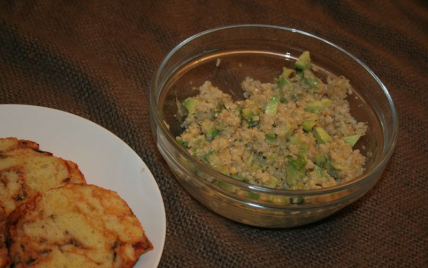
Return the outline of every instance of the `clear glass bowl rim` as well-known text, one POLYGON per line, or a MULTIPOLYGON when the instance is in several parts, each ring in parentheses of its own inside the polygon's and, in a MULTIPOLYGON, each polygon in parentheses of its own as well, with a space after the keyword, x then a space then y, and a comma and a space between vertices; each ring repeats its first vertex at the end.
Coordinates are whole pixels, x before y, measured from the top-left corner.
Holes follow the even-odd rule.
MULTIPOLYGON (((152 115, 167 141, 189 161, 191 161, 198 169, 220 181, 224 181, 238 187, 245 189, 262 193, 283 196, 315 196, 333 193, 343 191, 363 183, 371 178, 386 165, 395 149, 398 138, 398 120, 395 106, 389 92, 386 87, 372 70, 359 59, 344 49, 333 43, 310 33, 292 28, 263 24, 237 24, 218 27, 206 30, 189 37, 180 43, 166 55, 157 69, 154 74, 150 88, 150 101, 152 115), (158 80, 160 74, 171 57, 184 46, 190 42, 202 36, 218 31, 230 29, 247 28, 256 28, 277 29, 303 35, 308 37, 316 39, 329 45, 347 55, 367 71, 379 85, 388 101, 392 112, 392 119, 393 123, 391 137, 385 145, 383 153, 380 159, 369 170, 359 177, 349 182, 326 188, 321 189, 301 190, 274 189, 238 181, 215 170, 193 157, 182 146, 178 144, 173 136, 169 131, 167 126, 161 119, 157 109, 157 99, 154 93, 154 89, 159 85, 158 80)), ((385 141, 385 129, 383 128, 384 143, 385 141)), ((203 178, 197 177, 198 179, 203 180, 203 178)))

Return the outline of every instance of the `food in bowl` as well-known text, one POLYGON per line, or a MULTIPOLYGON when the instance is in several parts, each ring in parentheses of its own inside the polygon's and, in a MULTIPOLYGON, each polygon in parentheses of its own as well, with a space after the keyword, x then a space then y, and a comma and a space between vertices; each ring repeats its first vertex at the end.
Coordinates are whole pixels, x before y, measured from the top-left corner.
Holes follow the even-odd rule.
MULTIPOLYGON (((181 125, 185 130, 176 139, 190 154, 220 172, 237 180, 269 188, 299 190, 321 189, 350 181, 363 174, 366 157, 357 149, 352 149, 359 139, 366 134, 368 124, 355 120, 352 116, 347 98, 353 91, 350 81, 342 76, 329 75, 324 84, 311 67, 310 53, 306 51, 300 55, 293 69, 284 68, 282 73, 271 82, 265 83, 248 77, 241 83, 244 99, 235 102, 231 95, 225 93, 208 81, 199 87, 199 94, 185 99, 182 103, 178 103, 178 113, 185 117, 181 125)), ((219 180, 218 185, 234 192, 234 186, 219 180)))
MULTIPOLYGON (((150 99, 152 133, 161 154, 182 187, 194 198, 209 209, 231 220, 254 226, 274 228, 292 227, 310 223, 329 216, 360 198, 372 188, 380 178, 394 150, 398 136, 398 125, 395 107, 387 89, 373 72, 357 58, 335 44, 309 33, 290 28, 266 25, 233 25, 208 30, 190 37, 179 44, 166 56, 155 73, 151 84, 150 99), (208 81, 236 100, 243 99, 243 92, 240 86, 245 77, 251 77, 258 81, 268 82, 281 76, 281 71, 284 66, 294 70, 294 64, 303 51, 310 51, 312 69, 327 85, 334 74, 339 80, 341 74, 352 82, 352 96, 347 91, 349 107, 356 122, 363 122, 366 127, 365 135, 358 139, 352 150, 359 150, 365 158, 362 175, 348 181, 342 180, 336 186, 307 189, 273 188, 253 184, 236 179, 217 170, 203 158, 199 160, 194 153, 185 148, 177 141, 177 137, 183 134, 183 121, 188 114, 177 113, 177 103, 196 96, 195 86, 199 86, 208 81)), ((180 111, 188 113, 187 109, 180 103, 180 111)), ((343 134, 344 138, 353 135, 343 134)), ((301 75, 300 70, 294 73, 301 75)))

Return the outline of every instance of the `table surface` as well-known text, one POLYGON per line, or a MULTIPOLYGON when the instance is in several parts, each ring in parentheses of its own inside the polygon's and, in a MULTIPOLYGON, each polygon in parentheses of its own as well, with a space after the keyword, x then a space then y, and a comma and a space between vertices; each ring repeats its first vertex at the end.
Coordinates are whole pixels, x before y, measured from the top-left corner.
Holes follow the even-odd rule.
POLYGON ((271 0, 167 1, 25 1, 0 1, 0 104, 25 104, 49 107, 69 112, 88 119, 108 129, 128 144, 145 162, 155 177, 164 199, 167 221, 166 243, 159 267, 428 267, 428 148, 427 143, 428 115, 428 5, 426 1, 275 1, 271 0), (149 126, 149 86, 154 72, 167 53, 182 40, 201 31, 219 26, 246 23, 269 24, 299 29, 322 37, 340 46, 360 59, 374 71, 387 87, 395 103, 399 120, 399 141, 394 154, 381 179, 371 191, 356 202, 333 215, 316 223, 292 229, 263 229, 232 222, 208 210, 185 192, 175 179, 156 147, 149 126))

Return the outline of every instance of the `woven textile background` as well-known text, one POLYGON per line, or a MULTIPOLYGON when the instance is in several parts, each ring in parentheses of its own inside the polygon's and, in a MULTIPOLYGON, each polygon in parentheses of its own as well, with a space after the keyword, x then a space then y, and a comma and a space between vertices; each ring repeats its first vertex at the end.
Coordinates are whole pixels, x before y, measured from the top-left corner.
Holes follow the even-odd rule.
POLYGON ((0 2, 0 103, 27 104, 49 107, 66 111, 86 118, 108 129, 132 147, 148 166, 156 179, 164 199, 167 218, 167 236, 163 254, 159 267, 407 267, 428 267, 428 141, 428 1, 322 1, 224 0, 212 1, 190 0, 117 1, 113 0, 93 1, 19 1, 5 0, 0 2), (361 199, 325 220, 302 227, 290 229, 266 229, 247 226, 230 221, 211 212, 197 202, 181 188, 158 151, 151 134, 149 119, 149 86, 153 73, 167 53, 182 40, 201 31, 218 26, 244 23, 257 23, 290 27, 312 33, 339 45, 366 63, 386 85, 396 105, 399 121, 399 142, 390 163, 378 184, 361 199))

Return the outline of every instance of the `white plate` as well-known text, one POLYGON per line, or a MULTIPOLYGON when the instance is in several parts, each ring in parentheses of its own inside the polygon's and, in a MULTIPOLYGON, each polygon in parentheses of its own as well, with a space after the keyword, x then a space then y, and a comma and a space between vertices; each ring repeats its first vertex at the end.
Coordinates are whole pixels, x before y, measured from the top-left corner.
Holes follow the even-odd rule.
POLYGON ((153 244, 154 250, 142 255, 134 268, 150 268, 158 266, 164 246, 166 231, 166 221, 164 205, 158 186, 150 171, 140 157, 124 142, 109 131, 94 123, 78 116, 58 110, 36 106, 20 105, 0 105, 0 137, 15 137, 34 141, 39 144, 41 150, 48 151, 59 157, 71 160, 78 164, 88 183, 93 184, 115 191, 125 200, 142 223, 147 235, 153 244))

